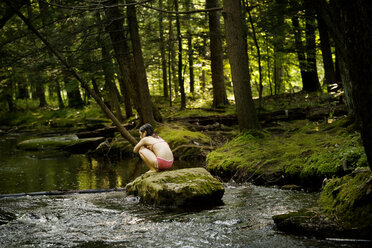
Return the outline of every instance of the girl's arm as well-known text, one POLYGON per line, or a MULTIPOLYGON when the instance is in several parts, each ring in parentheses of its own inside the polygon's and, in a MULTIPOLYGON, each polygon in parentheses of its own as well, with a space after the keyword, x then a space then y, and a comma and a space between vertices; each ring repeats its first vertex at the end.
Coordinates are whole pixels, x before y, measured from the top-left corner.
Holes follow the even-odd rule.
POLYGON ((134 153, 138 153, 138 152, 142 146, 146 145, 146 138, 142 138, 134 148, 133 151, 134 153))

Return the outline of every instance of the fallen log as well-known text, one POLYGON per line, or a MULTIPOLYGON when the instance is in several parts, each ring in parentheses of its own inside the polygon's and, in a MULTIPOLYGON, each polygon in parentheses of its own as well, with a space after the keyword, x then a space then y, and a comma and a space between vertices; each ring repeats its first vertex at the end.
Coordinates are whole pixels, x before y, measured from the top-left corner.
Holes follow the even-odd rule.
MULTIPOLYGON (((279 121, 290 121, 295 120, 308 119, 312 121, 316 121, 323 120, 326 118, 347 115, 348 113, 346 105, 335 105, 337 106, 325 107, 316 107, 294 108, 283 110, 275 111, 267 113, 259 113, 258 118, 262 126, 267 126, 274 122, 279 121)), ((231 115, 225 115, 203 116, 181 117, 172 117, 167 119, 167 121, 179 121, 186 122, 193 125, 201 126, 212 125, 218 123, 228 126, 237 125, 238 123, 237 115, 233 114, 231 115)))
MULTIPOLYGON (((107 127, 98 129, 91 131, 87 131, 76 133, 76 135, 80 138, 86 138, 99 137, 103 137, 107 138, 114 137, 115 132, 118 132, 118 130, 116 126, 109 126, 111 127, 107 127)), ((134 122, 130 122, 132 123, 127 123, 123 125, 122 126, 128 130, 132 129, 136 126, 134 122)))

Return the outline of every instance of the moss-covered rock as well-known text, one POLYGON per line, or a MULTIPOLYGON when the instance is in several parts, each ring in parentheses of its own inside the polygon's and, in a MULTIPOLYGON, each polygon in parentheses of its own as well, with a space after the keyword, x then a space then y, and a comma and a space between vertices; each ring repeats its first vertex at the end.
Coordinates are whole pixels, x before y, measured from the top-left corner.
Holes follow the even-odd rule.
POLYGON ((280 215, 273 216, 273 219, 278 229, 287 233, 326 238, 324 237, 341 238, 354 238, 371 239, 372 235, 372 175, 369 168, 359 168, 349 175, 340 178, 336 178, 329 180, 321 194, 318 203, 319 206, 309 209, 303 209, 298 211, 280 215))
POLYGON ((208 154, 207 159, 207 169, 225 180, 233 179, 239 182, 248 180, 257 184, 275 184, 279 185, 290 184, 295 184, 303 187, 309 189, 319 190, 324 179, 347 174, 352 170, 358 167, 367 167, 366 156, 358 133, 349 133, 345 132, 345 128, 341 128, 337 125, 333 124, 323 123, 322 125, 306 121, 295 121, 285 124, 280 128, 284 131, 280 134, 276 133, 262 133, 258 134, 252 133, 243 133, 223 146, 208 154))
POLYGON ((24 150, 65 150, 69 152, 74 153, 82 154, 87 152, 90 150, 94 150, 99 144, 106 139, 103 137, 99 137, 79 139, 76 135, 63 135, 65 136, 60 136, 41 138, 32 139, 23 141, 17 144, 17 148, 24 150))
POLYGON ((336 221, 345 229, 355 232, 364 237, 372 237, 372 174, 369 168, 359 168, 349 175, 339 178, 332 179, 327 183, 322 192, 319 199, 319 205, 327 216, 336 221))
POLYGON ((158 206, 173 207, 195 207, 212 206, 221 203, 221 199, 224 193, 224 188, 222 183, 213 177, 212 177, 210 173, 203 168, 190 168, 188 169, 184 169, 154 173, 146 173, 136 179, 132 182, 126 185, 126 189, 128 194, 138 195, 144 203, 150 204, 154 204, 158 206))
POLYGON ((48 150, 66 148, 64 147, 70 146, 77 143, 79 139, 76 135, 64 135, 66 136, 49 137, 32 139, 23 141, 17 144, 18 149, 29 150, 48 150))

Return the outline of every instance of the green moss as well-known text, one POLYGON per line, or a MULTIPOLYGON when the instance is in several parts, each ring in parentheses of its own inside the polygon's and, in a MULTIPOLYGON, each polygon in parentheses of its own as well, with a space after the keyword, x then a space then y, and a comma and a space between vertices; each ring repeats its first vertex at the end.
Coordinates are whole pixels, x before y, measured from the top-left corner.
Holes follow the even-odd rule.
POLYGON ((174 147, 185 144, 196 144, 194 143, 207 144, 211 142, 210 138, 204 134, 200 132, 191 131, 189 130, 185 127, 179 124, 163 124, 155 128, 156 133, 174 147))
POLYGON ((372 189, 372 176, 371 171, 367 168, 363 169, 360 169, 349 175, 339 178, 334 178, 327 183, 320 196, 319 200, 319 204, 323 210, 330 218, 338 220, 346 229, 359 228, 368 228, 372 231, 372 199, 371 195, 372 189))
POLYGON ((207 155, 207 169, 222 176, 232 176, 238 171, 244 169, 246 176, 242 180, 250 177, 254 172, 257 176, 265 174, 281 174, 286 183, 295 183, 317 188, 319 188, 324 178, 329 178, 343 173, 343 164, 346 159, 348 163, 349 170, 362 166, 367 166, 364 150, 360 143, 360 135, 357 133, 335 133, 332 128, 325 131, 326 124, 321 125, 305 121, 294 121, 283 127, 284 132, 281 136, 276 134, 271 135, 265 132, 255 137, 248 132, 245 132, 223 146, 207 155))

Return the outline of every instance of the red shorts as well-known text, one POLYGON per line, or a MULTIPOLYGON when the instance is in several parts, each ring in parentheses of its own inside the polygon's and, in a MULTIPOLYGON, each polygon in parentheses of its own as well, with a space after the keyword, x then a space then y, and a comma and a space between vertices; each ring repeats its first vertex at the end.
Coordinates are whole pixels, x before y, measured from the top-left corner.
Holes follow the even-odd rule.
POLYGON ((157 157, 158 167, 159 170, 165 170, 170 169, 172 165, 174 160, 166 160, 159 157, 157 157))

